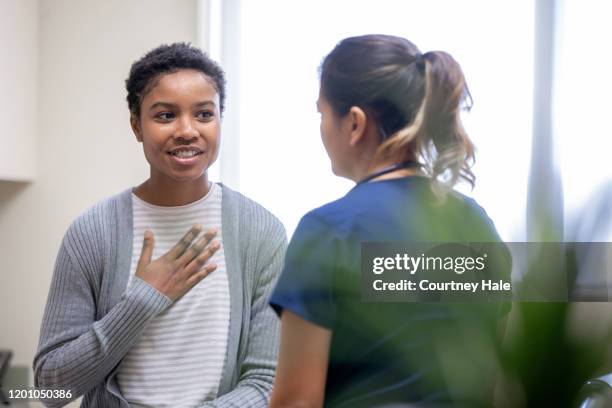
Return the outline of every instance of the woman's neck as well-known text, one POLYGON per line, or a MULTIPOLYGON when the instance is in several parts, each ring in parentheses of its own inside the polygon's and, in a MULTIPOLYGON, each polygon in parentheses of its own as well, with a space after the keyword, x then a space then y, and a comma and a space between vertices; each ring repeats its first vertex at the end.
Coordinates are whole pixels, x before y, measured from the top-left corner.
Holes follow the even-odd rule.
MULTIPOLYGON (((376 163, 371 163, 367 166, 363 166, 361 170, 356 173, 355 182, 359 182, 372 175, 380 171, 401 163, 408 159, 404 159, 398 158, 396 159, 388 159, 384 161, 379 161, 376 163)), ((410 176, 422 176, 423 174, 420 168, 416 167, 403 167, 381 175, 370 180, 373 181, 400 178, 410 176)))
POLYGON ((206 173, 198 179, 181 182, 174 180, 162 180, 150 178, 133 190, 137 197, 151 204, 161 206, 179 206, 188 204, 197 201, 206 195, 210 189, 210 185, 206 173))

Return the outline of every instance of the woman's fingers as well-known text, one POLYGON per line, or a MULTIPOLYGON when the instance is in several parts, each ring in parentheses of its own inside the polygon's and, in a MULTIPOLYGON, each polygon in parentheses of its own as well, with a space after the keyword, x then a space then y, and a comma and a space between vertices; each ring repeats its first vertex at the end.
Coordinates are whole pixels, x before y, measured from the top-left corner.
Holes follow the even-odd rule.
POLYGON ((149 229, 144 232, 143 244, 141 254, 137 266, 137 271, 142 269, 151 262, 153 252, 154 244, 154 238, 153 234, 149 229))
POLYGON ((198 224, 192 226, 190 230, 168 251, 166 255, 173 261, 178 258, 182 256, 189 247, 195 238, 198 236, 202 229, 202 226, 198 224))
POLYGON ((179 265, 186 267, 191 261, 195 259, 201 254, 205 252, 210 248, 209 244, 216 235, 217 231, 213 229, 210 229, 194 244, 185 251, 180 257, 177 261, 179 265))
POLYGON ((214 241, 207 246, 202 252, 188 263, 185 267, 185 273, 189 276, 195 273, 201 269, 210 259, 214 254, 220 247, 220 242, 214 241))
POLYGON ((137 275, 163 294, 175 301, 181 297, 211 272, 216 269, 216 265, 206 264, 220 247, 220 242, 211 241, 216 235, 216 230, 209 230, 191 246, 203 227, 199 225, 194 225, 183 237, 180 241, 176 244, 161 258, 151 261, 153 250, 153 235, 150 230, 145 232, 142 254, 138 262, 137 275))
POLYGON ((187 279, 187 284, 188 284, 190 288, 196 285, 207 276, 217 268, 217 264, 209 264, 198 270, 187 279))

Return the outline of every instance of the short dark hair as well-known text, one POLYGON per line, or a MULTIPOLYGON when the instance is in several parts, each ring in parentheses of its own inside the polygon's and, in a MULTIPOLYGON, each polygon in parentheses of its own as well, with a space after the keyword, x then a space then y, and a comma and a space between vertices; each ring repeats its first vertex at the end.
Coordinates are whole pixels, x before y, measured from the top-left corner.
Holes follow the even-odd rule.
POLYGON ((142 58, 132 64, 128 78, 126 79, 127 99, 129 109, 132 115, 139 119, 141 103, 144 97, 151 89, 161 75, 175 72, 182 69, 193 69, 201 72, 210 79, 220 98, 220 112, 223 113, 225 105, 225 87, 226 83, 224 73, 220 66, 203 51, 187 43, 182 42, 168 45, 161 45, 145 54, 142 58))

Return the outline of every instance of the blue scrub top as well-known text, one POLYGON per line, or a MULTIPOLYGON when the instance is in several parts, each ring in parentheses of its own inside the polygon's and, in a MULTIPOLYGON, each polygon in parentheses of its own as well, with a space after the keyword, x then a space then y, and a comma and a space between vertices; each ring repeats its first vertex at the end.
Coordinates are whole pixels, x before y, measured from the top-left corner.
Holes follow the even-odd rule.
MULTIPOLYGON (((432 403, 457 402, 444 367, 454 356, 466 378, 482 382, 481 393, 489 393, 486 385, 490 380, 488 370, 474 369, 473 364, 460 362, 473 351, 475 360, 489 361, 491 357, 483 354, 483 343, 496 347, 497 323, 510 306, 500 303, 460 305, 421 303, 365 303, 361 301, 360 259, 361 243, 372 241, 452 242, 501 242, 493 223, 482 208, 472 199, 453 191, 449 193, 443 203, 432 193, 429 178, 413 176, 359 184, 340 199, 309 212, 301 219, 287 250, 284 269, 269 303, 279 315, 286 309, 315 324, 333 331, 325 395, 325 406, 367 407, 395 402, 432 403), (454 341, 447 340, 456 336, 461 337, 454 341)), ((468 401, 489 396, 460 396, 468 401)), ((503 274, 510 274, 511 265, 509 258, 503 274)))

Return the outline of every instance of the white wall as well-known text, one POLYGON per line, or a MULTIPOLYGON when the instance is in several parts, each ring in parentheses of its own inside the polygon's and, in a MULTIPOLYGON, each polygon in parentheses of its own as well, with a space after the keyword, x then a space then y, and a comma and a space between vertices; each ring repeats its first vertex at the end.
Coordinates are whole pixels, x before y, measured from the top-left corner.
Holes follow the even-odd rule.
POLYGON ((2 125, 0 125, 0 180, 32 180, 36 172, 36 148, 38 53, 38 0, 0 0, 0 102, 0 111, 2 115, 2 125))
MULTIPOLYGON (((197 0, 162 1, 158 0, 40 0, 38 14, 26 13, 14 25, 15 29, 38 30, 39 51, 38 58, 38 106, 31 109, 32 117, 37 119, 38 176, 31 184, 0 182, 0 348, 11 348, 15 353, 13 364, 30 366, 36 349, 40 324, 50 282, 54 260, 62 237, 69 223, 97 200, 139 183, 148 176, 148 169, 142 153, 130 130, 124 83, 131 63, 145 52, 159 44, 180 41, 197 42, 197 0)), ((36 0, 0 0, 2 5, 28 3, 29 10, 36 6, 36 0)), ((11 16, 6 14, 4 6, 0 14, 0 26, 4 27, 11 16)), ((30 101, 31 87, 24 86, 25 97, 30 101)), ((22 86, 14 85, 17 93, 22 86)), ((23 70, 34 69, 24 65, 23 70)))

